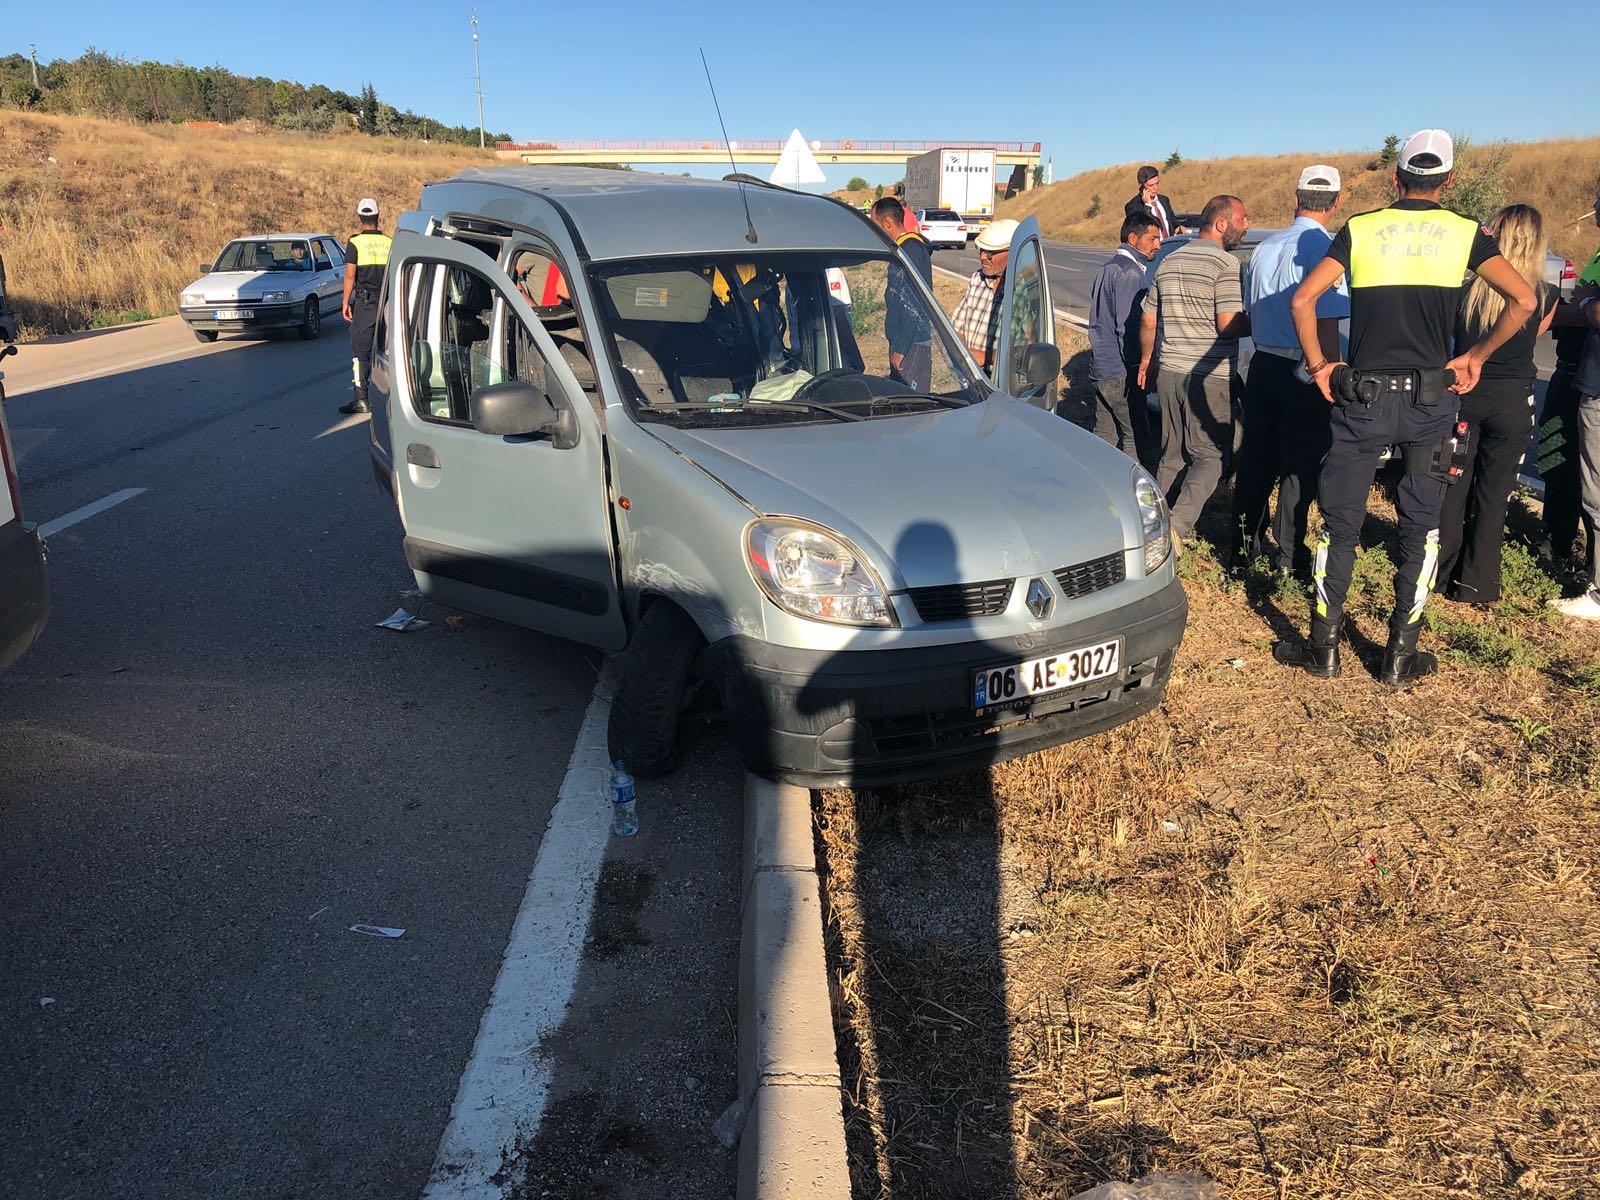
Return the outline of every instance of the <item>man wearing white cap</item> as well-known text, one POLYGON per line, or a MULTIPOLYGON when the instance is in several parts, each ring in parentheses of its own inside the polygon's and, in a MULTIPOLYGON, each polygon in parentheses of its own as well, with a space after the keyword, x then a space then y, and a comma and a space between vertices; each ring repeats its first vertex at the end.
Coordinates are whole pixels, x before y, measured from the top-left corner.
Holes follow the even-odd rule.
POLYGON ((1396 490, 1398 548, 1390 629, 1379 679, 1400 688, 1435 670, 1435 656, 1417 650, 1423 611, 1438 569, 1440 512, 1457 447, 1453 438, 1460 396, 1474 389, 1483 363, 1535 312, 1535 296, 1521 274, 1503 258, 1493 237, 1473 220, 1441 208, 1438 197, 1452 179, 1453 143, 1443 130, 1427 129, 1412 135, 1401 149, 1393 179, 1400 197, 1385 209, 1352 216, 1292 298, 1291 307, 1307 370, 1332 408, 1331 445, 1320 474, 1318 499, 1325 525, 1314 569, 1316 592, 1308 644, 1279 643, 1274 652, 1279 661, 1327 679, 1340 673, 1338 645, 1355 558, 1379 453, 1388 444, 1403 456, 1405 473, 1396 490), (1464 353, 1450 358, 1456 313, 1464 276, 1476 272, 1507 301, 1488 335, 1464 353), (1319 335, 1317 302, 1344 275, 1352 298, 1348 364, 1326 357, 1319 335))
POLYGON ((964 341, 979 366, 988 371, 992 366, 1002 308, 1000 293, 1012 238, 1018 226, 1017 220, 1005 218, 994 221, 979 234, 975 242, 979 258, 979 270, 970 277, 967 289, 954 310, 952 322, 956 332, 964 341))
POLYGON ((338 409, 344 415, 370 412, 367 396, 367 387, 380 290, 389 259, 391 238, 378 230, 379 206, 374 197, 360 199, 356 212, 362 228, 347 243, 344 250, 346 262, 343 292, 343 316, 349 324, 352 355, 353 399, 338 409))
MULTIPOLYGON (((1297 181, 1295 218, 1288 228, 1262 241, 1253 252, 1246 274, 1245 298, 1255 344, 1247 378, 1242 420, 1243 434, 1235 481, 1231 552, 1235 570, 1264 553, 1268 503, 1274 483, 1280 484, 1274 529, 1273 568, 1280 573, 1310 573, 1310 553, 1306 543, 1309 508, 1315 496, 1320 464, 1330 445, 1329 407, 1309 378, 1296 370, 1304 362, 1289 305, 1295 290, 1327 252, 1333 238, 1326 227, 1338 209, 1342 179, 1336 167, 1318 163, 1301 171, 1297 181)), ((1349 295, 1342 283, 1320 296, 1316 310, 1318 337, 1324 358, 1340 359, 1339 321, 1349 317, 1349 295)))

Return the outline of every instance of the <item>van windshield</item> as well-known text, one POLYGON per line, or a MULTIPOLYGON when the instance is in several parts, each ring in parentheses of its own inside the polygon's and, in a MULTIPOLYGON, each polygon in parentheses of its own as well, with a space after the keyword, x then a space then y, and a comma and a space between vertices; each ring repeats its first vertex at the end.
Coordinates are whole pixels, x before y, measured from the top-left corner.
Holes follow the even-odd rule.
POLYGON ((639 419, 667 421, 686 427, 720 427, 875 418, 973 404, 990 394, 952 350, 947 326, 894 258, 856 253, 787 252, 744 256, 710 256, 607 265, 596 269, 596 288, 630 407, 639 419))

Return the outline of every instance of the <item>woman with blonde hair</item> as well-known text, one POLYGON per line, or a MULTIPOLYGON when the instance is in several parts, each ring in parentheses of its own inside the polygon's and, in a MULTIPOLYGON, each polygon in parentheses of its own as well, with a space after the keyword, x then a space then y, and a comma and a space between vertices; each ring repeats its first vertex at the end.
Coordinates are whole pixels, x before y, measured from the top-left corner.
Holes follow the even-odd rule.
MULTIPOLYGON (((1557 297, 1542 279, 1547 249, 1540 212, 1529 205, 1515 204, 1499 210, 1485 226, 1498 242, 1502 255, 1532 287, 1538 300, 1538 311, 1484 363, 1478 384, 1461 398, 1460 419, 1467 423, 1470 449, 1464 475, 1447 490, 1440 519, 1439 579, 1448 598, 1485 608, 1499 599, 1503 533, 1509 498, 1517 482, 1519 466, 1535 428, 1534 351, 1537 338, 1549 328, 1557 297)), ((1465 353, 1491 330, 1506 304, 1502 296, 1479 277, 1463 292, 1455 333, 1456 353, 1465 353)))

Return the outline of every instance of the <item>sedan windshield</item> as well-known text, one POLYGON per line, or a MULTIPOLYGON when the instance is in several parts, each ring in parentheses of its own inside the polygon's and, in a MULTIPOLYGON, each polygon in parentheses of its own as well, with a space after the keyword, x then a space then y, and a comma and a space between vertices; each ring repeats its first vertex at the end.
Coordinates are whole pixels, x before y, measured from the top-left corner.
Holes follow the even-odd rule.
POLYGON ((636 416, 695 428, 865 419, 963 406, 984 399, 990 389, 973 379, 965 362, 952 352, 944 316, 934 313, 896 258, 855 253, 791 252, 744 256, 711 256, 603 266, 596 270, 596 286, 629 403, 636 416))
POLYGON ((278 271, 289 272, 312 271, 313 265, 309 244, 304 240, 286 239, 248 239, 233 242, 227 245, 212 269, 217 272, 238 271, 278 271))

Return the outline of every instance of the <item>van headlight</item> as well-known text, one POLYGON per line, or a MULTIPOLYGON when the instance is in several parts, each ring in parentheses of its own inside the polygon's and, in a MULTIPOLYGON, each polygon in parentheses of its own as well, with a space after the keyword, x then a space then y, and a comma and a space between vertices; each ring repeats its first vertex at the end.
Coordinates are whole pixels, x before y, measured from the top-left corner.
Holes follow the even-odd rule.
POLYGON ((1141 525, 1144 572, 1147 576, 1153 574, 1167 559, 1171 552, 1170 521, 1166 502, 1153 477, 1141 467, 1134 467, 1132 483, 1141 525))
POLYGON ((263 292, 261 302, 265 304, 282 303, 287 303, 290 299, 290 293, 287 291, 267 291, 263 292))
POLYGON ((878 577, 859 552, 847 540, 820 527, 793 520, 756 521, 746 531, 745 548, 752 575, 769 598, 785 611, 811 619, 856 626, 894 626, 894 614, 878 577))

